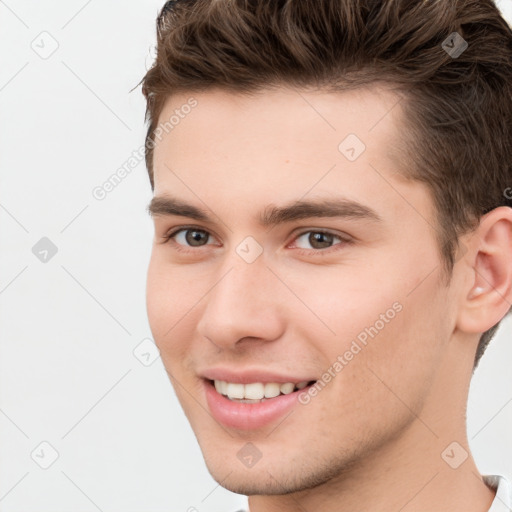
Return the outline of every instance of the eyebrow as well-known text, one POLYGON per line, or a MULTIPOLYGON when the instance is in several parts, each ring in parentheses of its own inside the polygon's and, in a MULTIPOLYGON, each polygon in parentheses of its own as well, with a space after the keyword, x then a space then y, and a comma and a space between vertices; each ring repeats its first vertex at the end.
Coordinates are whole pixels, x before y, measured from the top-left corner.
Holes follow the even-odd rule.
MULTIPOLYGON (((382 218, 371 208, 358 202, 344 198, 334 199, 306 200, 297 200, 282 206, 268 205, 258 219, 260 226, 269 227, 288 222, 316 217, 336 217, 354 219, 364 219, 376 222, 382 222, 382 218)), ((186 217, 205 222, 214 222, 207 210, 202 209, 176 198, 167 196, 154 196, 147 208, 150 216, 168 216, 172 215, 186 217)))

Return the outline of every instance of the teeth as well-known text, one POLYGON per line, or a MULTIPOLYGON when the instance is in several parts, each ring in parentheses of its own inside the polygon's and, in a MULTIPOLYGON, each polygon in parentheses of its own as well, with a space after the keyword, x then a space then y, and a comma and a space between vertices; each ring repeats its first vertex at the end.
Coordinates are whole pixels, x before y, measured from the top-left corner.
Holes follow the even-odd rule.
POLYGON ((276 383, 266 383, 265 386, 265 398, 272 398, 280 395, 280 384, 276 383))
POLYGON ((280 392, 284 394, 288 394, 294 391, 295 385, 292 383, 285 383, 280 385, 280 392))
POLYGON ((287 383, 263 383, 259 382, 246 384, 236 383, 231 383, 224 381, 214 380, 214 385, 217 392, 230 398, 248 402, 261 400, 267 398, 273 398, 283 394, 290 394, 296 389, 302 389, 307 386, 308 381, 303 381, 296 384, 291 382, 287 383))
POLYGON ((265 394, 265 386, 261 383, 253 383, 245 385, 245 390, 244 397, 247 399, 253 399, 255 400, 263 398, 265 394))
POLYGON ((227 396, 230 398, 243 399, 244 397, 244 384, 236 383, 227 383, 227 396))

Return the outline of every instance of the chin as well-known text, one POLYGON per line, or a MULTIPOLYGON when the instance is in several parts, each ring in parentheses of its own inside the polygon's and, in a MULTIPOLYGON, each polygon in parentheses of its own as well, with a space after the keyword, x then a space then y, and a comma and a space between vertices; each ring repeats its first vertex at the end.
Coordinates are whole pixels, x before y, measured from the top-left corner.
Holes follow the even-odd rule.
POLYGON ((252 467, 246 467, 237 457, 237 452, 247 443, 243 442, 237 442, 232 454, 227 453, 227 450, 216 450, 211 446, 205 449, 201 448, 207 468, 213 479, 220 485, 231 492, 247 496, 256 495, 284 495, 298 492, 318 487, 336 478, 343 478, 343 473, 349 473, 354 464, 354 460, 347 460, 342 456, 338 457, 334 456, 326 460, 322 460, 312 454, 308 454, 303 448, 298 448, 301 459, 295 460, 284 452, 275 457, 263 455, 252 467))

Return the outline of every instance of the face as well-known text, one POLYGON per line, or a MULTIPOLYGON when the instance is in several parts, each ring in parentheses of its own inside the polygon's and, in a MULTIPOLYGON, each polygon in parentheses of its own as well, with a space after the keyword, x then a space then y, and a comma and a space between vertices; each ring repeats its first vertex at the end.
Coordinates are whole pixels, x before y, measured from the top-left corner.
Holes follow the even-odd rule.
POLYGON ((195 107, 184 109, 192 94, 170 97, 159 120, 163 123, 178 110, 189 112, 159 140, 154 153, 155 198, 152 204, 155 235, 147 282, 147 309, 152 332, 175 391, 196 436, 211 475, 225 487, 240 494, 283 494, 313 487, 371 461, 373 455, 406 432, 417 414, 434 401, 442 407, 442 396, 432 396, 432 386, 453 326, 454 309, 451 289, 443 284, 442 264, 435 240, 434 206, 427 189, 420 183, 404 179, 390 149, 400 141, 402 108, 393 92, 377 86, 338 94, 280 89, 245 97, 215 90, 194 94, 195 107), (227 392, 233 396, 258 397, 263 390, 270 396, 263 402, 245 403, 221 396, 227 392), (299 390, 294 384, 317 381, 299 390))

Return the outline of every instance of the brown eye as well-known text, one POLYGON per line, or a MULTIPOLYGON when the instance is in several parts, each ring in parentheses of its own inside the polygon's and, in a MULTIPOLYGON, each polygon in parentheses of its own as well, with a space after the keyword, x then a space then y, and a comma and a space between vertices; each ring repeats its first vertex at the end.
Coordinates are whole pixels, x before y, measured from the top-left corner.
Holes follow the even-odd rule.
POLYGON ((180 246, 187 247, 198 247, 202 246, 207 245, 210 235, 207 231, 199 229, 193 228, 182 228, 174 231, 165 236, 167 242, 172 242, 180 246))
POLYGON ((320 249, 328 247, 332 244, 333 239, 333 235, 327 233, 315 232, 311 232, 308 238, 308 241, 313 248, 320 249))
POLYGON ((185 232, 185 239, 188 244, 193 247, 205 245, 208 242, 209 234, 205 231, 193 229, 182 230, 185 232))
POLYGON ((306 249, 316 249, 318 250, 327 249, 333 246, 333 243, 335 239, 343 241, 340 237, 335 235, 328 232, 320 231, 309 231, 301 234, 296 238, 296 243, 299 248, 306 249))

